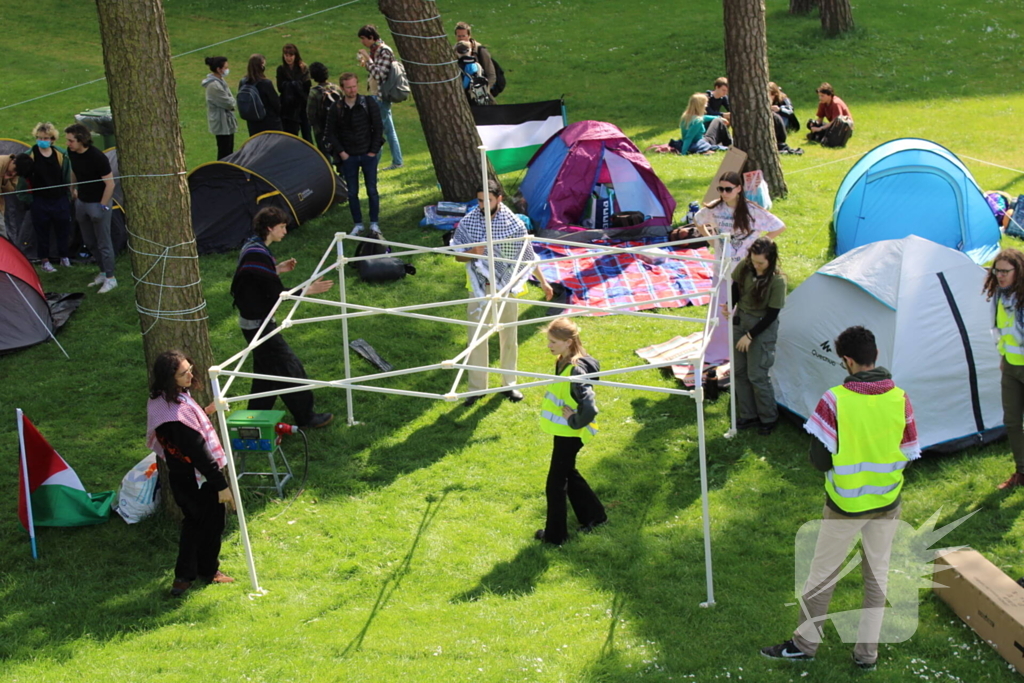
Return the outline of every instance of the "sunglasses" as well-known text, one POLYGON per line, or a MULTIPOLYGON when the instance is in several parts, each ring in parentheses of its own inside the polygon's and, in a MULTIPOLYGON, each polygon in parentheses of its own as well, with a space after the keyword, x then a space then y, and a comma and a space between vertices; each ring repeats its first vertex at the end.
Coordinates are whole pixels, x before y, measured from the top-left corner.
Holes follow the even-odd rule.
POLYGON ((723 194, 725 193, 729 193, 737 189, 738 186, 718 186, 717 189, 718 192, 723 194))
POLYGON ((1014 273, 1014 269, 1008 269, 992 268, 991 271, 998 275, 1006 275, 1014 273))

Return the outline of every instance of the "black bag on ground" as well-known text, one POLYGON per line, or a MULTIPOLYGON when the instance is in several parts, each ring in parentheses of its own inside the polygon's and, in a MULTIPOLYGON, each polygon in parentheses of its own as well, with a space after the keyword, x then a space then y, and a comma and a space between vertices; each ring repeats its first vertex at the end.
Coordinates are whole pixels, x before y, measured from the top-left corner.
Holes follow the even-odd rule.
POLYGON ((642 212, 636 211, 626 211, 613 214, 610 218, 610 228, 626 228, 641 224, 645 221, 645 216, 642 212))
POLYGON ((853 123, 851 117, 843 116, 837 117, 829 128, 821 142, 822 145, 828 147, 845 147, 853 132, 853 123))
MULTIPOLYGON (((388 257, 383 256, 379 258, 357 261, 351 264, 355 269, 361 280, 368 282, 388 282, 402 279, 408 274, 414 275, 416 271, 415 267, 396 257, 388 257)), ((356 248, 354 256, 359 257, 383 255, 389 253, 387 246, 379 242, 373 241, 360 241, 356 248)))

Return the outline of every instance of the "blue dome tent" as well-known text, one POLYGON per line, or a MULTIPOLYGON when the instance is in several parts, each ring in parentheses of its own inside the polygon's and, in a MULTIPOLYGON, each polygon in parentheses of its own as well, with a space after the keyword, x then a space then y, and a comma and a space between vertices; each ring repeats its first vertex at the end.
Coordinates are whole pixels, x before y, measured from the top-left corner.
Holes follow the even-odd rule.
POLYGON ((970 172, 954 154, 940 145, 923 139, 903 138, 884 143, 864 155, 846 175, 836 195, 833 212, 837 256, 869 243, 916 235, 965 253, 978 264, 986 263, 998 252, 1000 236, 999 228, 982 192, 970 172))

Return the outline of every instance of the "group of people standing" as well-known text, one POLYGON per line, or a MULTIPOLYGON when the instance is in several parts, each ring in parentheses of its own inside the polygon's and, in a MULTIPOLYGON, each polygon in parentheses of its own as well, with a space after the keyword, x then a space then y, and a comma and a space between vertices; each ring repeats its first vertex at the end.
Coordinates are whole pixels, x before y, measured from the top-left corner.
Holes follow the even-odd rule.
MULTIPOLYGON (((35 239, 36 255, 43 273, 57 272, 54 263, 67 268, 72 266, 70 255, 73 223, 77 222, 83 240, 98 262, 100 271, 89 286, 98 286, 100 294, 105 294, 117 286, 111 229, 114 183, 111 165, 105 153, 94 145, 90 131, 82 123, 71 124, 64 129, 65 147, 58 146, 58 129, 51 122, 39 122, 31 132, 35 142, 27 153, 0 156, 0 192, 18 192, 14 197, 25 205, 31 218, 35 239)), ((4 224, 5 197, 0 196, 0 235, 6 236, 15 227, 4 224)))

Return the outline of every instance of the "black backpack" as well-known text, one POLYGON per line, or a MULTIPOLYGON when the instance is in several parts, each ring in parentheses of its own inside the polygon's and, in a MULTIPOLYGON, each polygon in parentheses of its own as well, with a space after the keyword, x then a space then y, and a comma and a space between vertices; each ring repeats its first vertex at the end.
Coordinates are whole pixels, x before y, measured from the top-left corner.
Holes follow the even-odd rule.
MULTIPOLYGON (((356 271, 361 280, 373 283, 395 281, 403 278, 408 274, 415 275, 416 268, 397 257, 385 257, 376 259, 353 262, 351 265, 356 271)), ((391 251, 387 246, 379 242, 371 241, 359 241, 353 257, 358 257, 387 254, 391 251)))
POLYGON ((851 118, 846 116, 838 116, 826 132, 825 138, 821 142, 822 146, 829 147, 845 147, 853 132, 853 123, 851 118))
POLYGON ((318 120, 316 123, 320 130, 325 130, 327 118, 331 110, 336 103, 342 99, 343 95, 334 84, 330 84, 329 87, 318 85, 314 87, 319 90, 321 95, 320 104, 317 114, 318 120))
POLYGON ((503 92, 506 86, 506 81, 505 72, 496 60, 492 57, 491 59, 495 73, 495 84, 490 90, 491 96, 495 98, 502 92, 503 92))
POLYGON ((256 122, 261 121, 266 117, 266 110, 257 87, 247 79, 243 79, 239 86, 236 102, 239 114, 243 120, 256 122))

